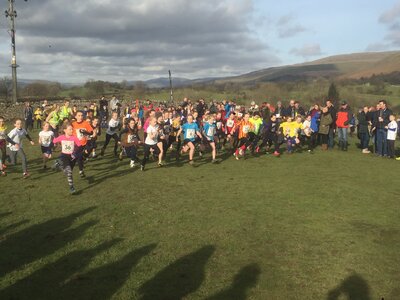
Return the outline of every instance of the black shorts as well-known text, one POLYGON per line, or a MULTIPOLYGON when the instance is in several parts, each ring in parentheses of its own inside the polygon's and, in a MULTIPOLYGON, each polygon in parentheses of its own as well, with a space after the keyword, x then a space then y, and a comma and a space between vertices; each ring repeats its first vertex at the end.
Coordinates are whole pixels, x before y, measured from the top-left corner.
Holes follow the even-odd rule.
POLYGON ((47 147, 43 146, 41 146, 41 148, 42 154, 46 154, 51 155, 52 153, 52 147, 51 145, 47 147))
POLYGON ((195 145, 198 143, 198 140, 195 140, 193 141, 189 139, 184 139, 183 144, 184 145, 186 145, 191 142, 194 146, 195 145))

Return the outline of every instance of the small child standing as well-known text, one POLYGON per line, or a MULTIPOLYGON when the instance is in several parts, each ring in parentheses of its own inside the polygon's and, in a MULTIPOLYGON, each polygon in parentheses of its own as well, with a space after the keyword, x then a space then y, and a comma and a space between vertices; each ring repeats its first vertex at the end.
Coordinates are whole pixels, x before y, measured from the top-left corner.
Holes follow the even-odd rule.
POLYGON ((54 144, 61 143, 61 155, 59 159, 61 166, 61 168, 67 177, 68 182, 70 189, 71 195, 77 193, 74 187, 73 182, 72 172, 76 162, 76 158, 74 154, 77 148, 81 146, 81 142, 77 137, 73 135, 73 126, 69 123, 65 123, 63 126, 64 135, 62 135, 54 139, 53 142, 54 144))
POLYGON ((43 129, 39 134, 39 144, 41 145, 41 149, 43 157, 43 169, 47 169, 47 161, 51 158, 52 154, 52 149, 54 136, 54 132, 50 129, 50 125, 48 122, 44 122, 42 130, 43 129))
POLYGON ((395 158, 395 142, 397 134, 398 125, 397 124, 396 119, 394 115, 390 115, 389 118, 390 122, 386 128, 388 130, 387 135, 388 158, 395 158))
POLYGON ((14 129, 9 132, 8 136, 10 140, 8 141, 10 142, 8 146, 10 150, 11 165, 15 165, 17 156, 18 154, 21 158, 22 162, 23 178, 26 178, 30 176, 27 170, 27 161, 25 153, 23 149, 22 143, 22 139, 25 137, 30 141, 31 145, 35 145, 33 141, 26 130, 22 126, 22 120, 17 118, 14 124, 14 129))
POLYGON ((0 150, 1 154, 0 159, 0 175, 2 176, 6 176, 5 168, 6 168, 5 162, 7 158, 6 147, 7 141, 11 142, 10 138, 6 135, 7 128, 5 124, 4 118, 0 116, 0 150))

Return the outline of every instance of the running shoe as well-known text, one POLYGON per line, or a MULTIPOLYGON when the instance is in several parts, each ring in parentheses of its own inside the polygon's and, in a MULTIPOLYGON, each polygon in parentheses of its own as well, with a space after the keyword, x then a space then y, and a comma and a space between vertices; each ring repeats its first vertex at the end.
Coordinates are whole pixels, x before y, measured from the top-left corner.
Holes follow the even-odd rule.
POLYGON ((70 186, 70 194, 72 195, 76 193, 76 191, 74 187, 75 186, 70 186))

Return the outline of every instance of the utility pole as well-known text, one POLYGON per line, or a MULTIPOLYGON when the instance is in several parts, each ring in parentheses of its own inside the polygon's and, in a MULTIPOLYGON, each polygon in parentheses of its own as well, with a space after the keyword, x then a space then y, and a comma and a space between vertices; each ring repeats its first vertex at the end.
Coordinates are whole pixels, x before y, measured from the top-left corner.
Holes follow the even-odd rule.
POLYGON ((172 77, 171 72, 169 69, 169 74, 170 90, 170 102, 172 105, 173 101, 173 94, 172 81, 172 77))
POLYGON ((12 76, 13 91, 12 92, 12 100, 13 104, 17 104, 17 67, 18 67, 16 59, 15 38, 15 18, 17 17, 17 13, 14 9, 14 4, 15 0, 8 0, 9 4, 9 8, 5 12, 5 13, 6 18, 9 18, 10 31, 9 33, 11 37, 11 46, 12 56, 11 60, 12 76))

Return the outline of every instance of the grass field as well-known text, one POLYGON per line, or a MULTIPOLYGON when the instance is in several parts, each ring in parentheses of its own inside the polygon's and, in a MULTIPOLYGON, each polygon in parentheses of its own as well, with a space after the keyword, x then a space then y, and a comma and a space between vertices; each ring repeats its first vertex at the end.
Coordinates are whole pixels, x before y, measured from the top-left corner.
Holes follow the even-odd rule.
POLYGON ((208 162, 209 158, 197 162, 196 167, 172 162, 160 169, 150 162, 146 171, 130 170, 127 159, 121 162, 113 158, 110 148, 105 157, 87 163, 87 179, 74 178, 80 195, 69 196, 65 177, 61 173, 41 170, 39 148, 25 143, 32 177, 22 180, 20 166, 9 168, 9 176, 0 179, 0 299, 287 299, 400 299, 400 207, 399 162, 362 155, 355 147, 355 139, 346 154, 337 150, 327 152, 316 151, 314 155, 298 153, 277 158, 266 155, 239 161, 224 155, 220 164, 215 165, 208 162))

